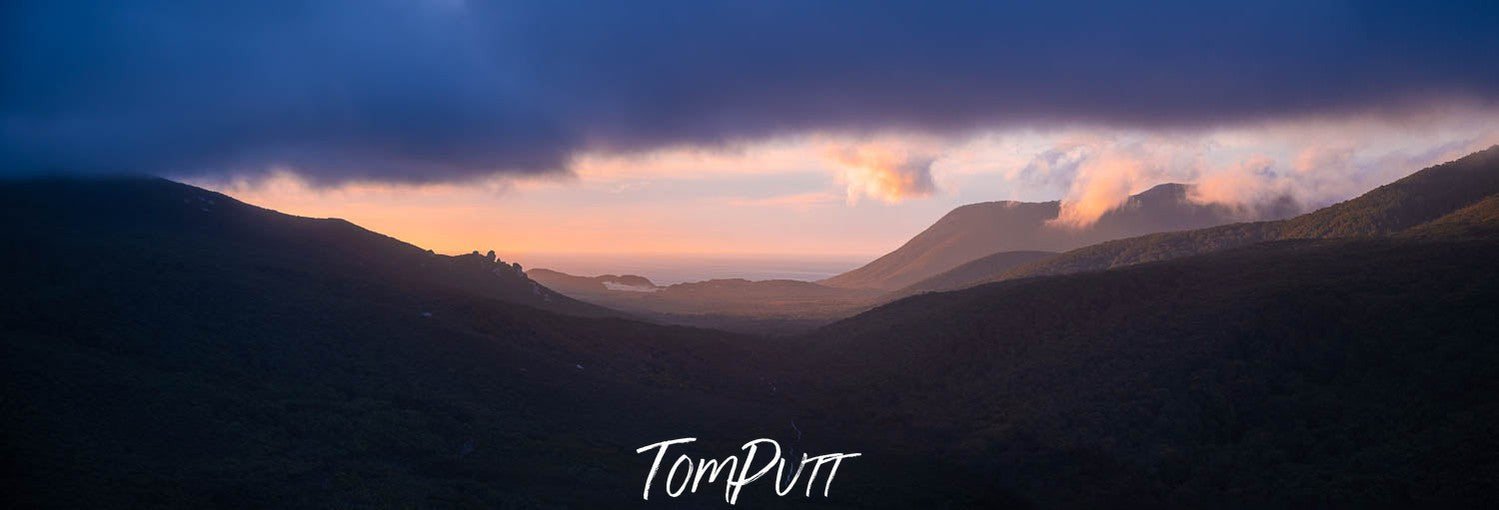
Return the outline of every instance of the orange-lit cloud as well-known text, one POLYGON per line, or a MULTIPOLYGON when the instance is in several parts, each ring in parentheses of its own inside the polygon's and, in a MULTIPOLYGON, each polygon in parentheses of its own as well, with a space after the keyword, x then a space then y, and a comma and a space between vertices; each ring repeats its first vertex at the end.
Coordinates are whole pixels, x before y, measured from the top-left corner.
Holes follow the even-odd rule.
POLYGON ((1254 132, 1242 132, 1222 137, 1235 138, 1232 142, 1263 150, 1279 148, 1279 155, 1256 151, 1229 162, 1200 167, 1191 182, 1195 183, 1189 198, 1200 203, 1217 203, 1242 208, 1251 208, 1275 201, 1289 200, 1307 209, 1319 207, 1355 196, 1429 166, 1454 159, 1499 143, 1499 119, 1486 121, 1470 119, 1463 130, 1444 132, 1442 123, 1430 120, 1393 123, 1376 119, 1361 119, 1340 124, 1327 122, 1272 127, 1254 132), (1260 136, 1258 141, 1246 143, 1245 137, 1260 136))
MULTIPOLYGON (((1159 133, 1084 131, 1056 136, 1047 144, 1009 145, 1004 148, 1023 157, 988 157, 1001 165, 988 170, 1014 187, 1061 186, 1062 210, 1054 225, 1083 227, 1126 202, 1128 196, 1165 182, 1191 184, 1189 198, 1197 202, 1222 204, 1244 211, 1246 218, 1267 207, 1312 209, 1352 197, 1416 171, 1499 143, 1499 117, 1490 110, 1448 109, 1410 117, 1353 116, 1341 118, 1312 118, 1185 133, 1159 133)), ((978 160, 984 149, 965 148, 956 152, 970 161, 978 160)))
POLYGON ((1204 172, 1193 184, 1189 191, 1189 199, 1198 203, 1216 203, 1242 208, 1249 208, 1259 204, 1267 204, 1278 199, 1288 197, 1290 181, 1275 176, 1272 171, 1277 162, 1267 156, 1255 154, 1233 165, 1219 169, 1211 169, 1204 172))
MULTIPOLYGON (((1063 227, 1084 227, 1092 224, 1105 214, 1123 205, 1131 194, 1140 192, 1164 181, 1182 162, 1175 142, 1163 139, 1123 142, 1108 138, 1090 136, 1063 140, 1057 147, 1069 155, 1072 168, 1071 182, 1062 200, 1059 215, 1052 224, 1063 227)), ((1056 171, 1060 168, 1047 167, 1047 171, 1056 171)))
POLYGON ((937 157, 928 151, 898 144, 874 142, 839 146, 833 145, 827 148, 826 155, 843 168, 839 178, 846 186, 847 194, 846 199, 850 204, 857 203, 862 195, 890 204, 895 204, 910 198, 927 197, 935 193, 937 189, 930 168, 937 157))

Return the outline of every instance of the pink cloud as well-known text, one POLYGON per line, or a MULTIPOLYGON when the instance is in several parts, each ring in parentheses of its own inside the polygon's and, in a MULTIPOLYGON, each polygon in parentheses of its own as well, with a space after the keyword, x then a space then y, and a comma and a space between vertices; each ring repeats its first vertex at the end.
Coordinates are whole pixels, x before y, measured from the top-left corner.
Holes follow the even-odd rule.
POLYGON ((903 144, 877 142, 827 148, 826 155, 844 169, 839 177, 846 186, 848 203, 856 203, 861 196, 867 196, 893 205, 910 198, 927 197, 933 195, 937 190, 931 171, 932 164, 936 158, 932 152, 903 144))

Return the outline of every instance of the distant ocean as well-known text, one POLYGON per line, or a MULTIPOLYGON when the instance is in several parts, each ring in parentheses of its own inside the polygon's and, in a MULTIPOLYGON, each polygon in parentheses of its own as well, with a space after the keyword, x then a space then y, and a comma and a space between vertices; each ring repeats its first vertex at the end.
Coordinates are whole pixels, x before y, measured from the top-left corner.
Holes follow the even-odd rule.
POLYGON ((643 276, 660 285, 719 279, 740 278, 750 280, 785 279, 807 281, 817 281, 859 267, 876 257, 844 256, 724 255, 550 254, 529 253, 506 256, 502 253, 501 258, 510 262, 519 262, 525 269, 544 268, 580 276, 595 276, 605 274, 631 274, 643 276))

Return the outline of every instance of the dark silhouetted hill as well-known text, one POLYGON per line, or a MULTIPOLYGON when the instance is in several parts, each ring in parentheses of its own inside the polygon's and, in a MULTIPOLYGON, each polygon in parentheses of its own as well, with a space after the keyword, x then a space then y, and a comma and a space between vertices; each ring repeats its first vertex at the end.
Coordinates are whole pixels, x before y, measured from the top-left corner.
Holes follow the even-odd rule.
POLYGON ((5 417, 0 474, 7 508, 170 507, 597 507, 634 502, 645 467, 632 448, 705 427, 724 431, 724 441, 780 432, 786 417, 761 401, 748 349, 757 342, 715 331, 668 327, 600 316, 613 313, 533 286, 516 268, 480 255, 442 257, 339 220, 297 218, 239 203, 215 193, 158 179, 0 181, 0 211, 9 244, 0 259, 0 366, 5 417), (757 416, 774 416, 774 429, 751 425, 757 416), (639 413, 664 407, 681 412, 639 413))
POLYGON ((1489 500, 1499 480, 1492 468, 1499 441, 1488 425, 1499 419, 1499 341, 1499 237, 1488 236, 1282 241, 1106 271, 1013 280, 902 300, 816 331, 797 354, 804 374, 797 382, 799 406, 820 411, 818 426, 861 430, 906 448, 964 459, 994 483, 1043 507, 1268 505, 1489 500))
POLYGON ((497 299, 563 313, 590 316, 619 315, 612 311, 555 293, 528 279, 519 267, 476 252, 460 256, 438 255, 393 238, 364 229, 341 219, 317 219, 292 216, 245 204, 221 194, 159 178, 114 178, 99 180, 54 179, 5 182, 0 188, 0 198, 8 218, 14 219, 8 230, 21 245, 69 242, 104 244, 115 239, 154 248, 182 247, 186 254, 212 258, 240 257, 268 264, 295 265, 328 277, 343 276, 386 279, 397 283, 430 283, 482 297, 497 299))

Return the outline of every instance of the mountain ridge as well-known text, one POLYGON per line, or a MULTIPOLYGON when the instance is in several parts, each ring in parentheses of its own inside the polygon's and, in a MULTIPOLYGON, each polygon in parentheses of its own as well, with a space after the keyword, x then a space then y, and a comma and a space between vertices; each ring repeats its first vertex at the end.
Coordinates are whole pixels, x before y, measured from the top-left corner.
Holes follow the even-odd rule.
POLYGON ((1169 183, 1155 186, 1135 195, 1088 226, 1078 228, 1056 225, 1053 221, 1060 215, 1060 201, 1030 203, 1007 201, 968 204, 954 209, 895 250, 857 269, 818 282, 825 285, 850 288, 871 288, 892 292, 994 253, 1010 251, 1046 251, 1061 252, 1109 240, 1155 232, 1190 229, 1239 221, 1247 214, 1263 217, 1285 214, 1291 206, 1284 203, 1248 212, 1217 204, 1198 204, 1190 200, 1188 185, 1169 183))
POLYGON ((0 209, 17 224, 16 233, 22 240, 55 239, 47 229, 64 228, 74 232, 69 242, 124 235, 170 244, 184 233, 227 244, 219 248, 228 250, 247 239, 282 248, 260 254, 270 259, 284 259, 299 253, 331 272, 371 272, 393 280, 425 280, 483 297, 502 300, 568 314, 600 317, 620 316, 619 312, 575 300, 545 288, 526 277, 520 267, 477 252, 456 256, 440 255, 338 218, 310 218, 290 215, 248 204, 223 194, 155 177, 101 177, 89 179, 45 178, 6 181, 0 187, 0 209), (89 208, 105 208, 115 212, 108 216, 89 215, 89 208))
POLYGON ((1106 242, 1066 252, 1055 257, 1018 266, 985 280, 990 281, 1112 268, 1144 262, 1164 260, 1277 240, 1373 236, 1390 234, 1414 227, 1483 200, 1499 190, 1499 145, 1457 159, 1429 167, 1352 199, 1285 220, 1233 224, 1188 231, 1160 233, 1106 242))

